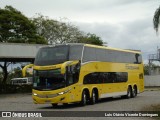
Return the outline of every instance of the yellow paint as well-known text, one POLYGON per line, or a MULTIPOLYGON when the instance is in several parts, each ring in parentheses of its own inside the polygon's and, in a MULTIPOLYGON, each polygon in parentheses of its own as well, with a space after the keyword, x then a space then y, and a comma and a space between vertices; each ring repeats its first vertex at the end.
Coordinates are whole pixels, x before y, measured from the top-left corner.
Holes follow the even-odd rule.
POLYGON ((66 66, 69 66, 77 64, 79 61, 68 61, 64 62, 61 66, 61 74, 65 74, 66 70, 66 66))
POLYGON ((28 64, 30 65, 26 65, 22 70, 22 76, 25 77, 26 76, 26 72, 27 68, 29 68, 35 66, 32 64, 28 64))
MULTIPOLYGON (((93 88, 97 88, 98 90, 98 95, 100 96, 103 94, 120 92, 127 91, 128 87, 128 85, 131 85, 132 87, 136 84, 139 91, 139 92, 143 92, 144 90, 144 80, 142 77, 140 80, 139 75, 142 74, 143 74, 143 63, 139 64, 130 64, 122 63, 102 62, 89 62, 91 63, 82 64, 81 67, 79 77, 79 79, 77 83, 67 87, 56 90, 45 91, 41 91, 35 90, 33 88, 33 93, 32 98, 33 96, 34 103, 43 104, 50 102, 51 103, 63 103, 80 102, 81 100, 82 93, 84 89, 88 89, 91 97, 92 90, 93 88), (128 80, 127 82, 119 83, 115 83, 93 84, 87 85, 89 84, 83 84, 83 82, 84 76, 93 72, 128 72, 128 80), (44 98, 38 97, 38 95, 41 96, 45 95, 52 96, 52 95, 55 97, 49 98, 44 98), (68 92, 62 95, 58 95, 56 94, 68 90, 68 92), (35 95, 33 94, 37 94, 37 96, 35 95)), ((60 68, 61 70, 61 74, 64 74, 66 71, 66 66, 69 66, 77 64, 80 61, 67 61, 62 64, 53 65, 47 66, 36 66, 34 65, 33 69, 38 70, 48 70, 60 68)), ((88 45, 88 44, 84 46, 90 46, 98 48, 110 49, 115 50, 127 52, 138 53, 140 54, 140 52, 132 51, 128 50, 112 49, 114 48, 96 46, 94 45, 88 45)), ((27 67, 27 65, 23 71, 23 75, 25 75, 24 72, 27 67)))

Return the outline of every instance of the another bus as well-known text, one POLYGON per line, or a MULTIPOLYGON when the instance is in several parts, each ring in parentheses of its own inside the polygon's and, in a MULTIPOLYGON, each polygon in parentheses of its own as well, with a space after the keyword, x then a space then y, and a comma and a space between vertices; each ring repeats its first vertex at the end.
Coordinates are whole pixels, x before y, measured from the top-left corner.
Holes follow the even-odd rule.
POLYGON ((33 66, 33 86, 32 95, 34 103, 38 104, 42 104, 49 103, 56 107, 59 102, 65 104, 79 102, 83 106, 87 104, 95 104, 99 99, 103 98, 119 96, 123 96, 129 98, 136 97, 138 93, 144 92, 144 82, 143 65, 141 52, 139 51, 126 50, 94 45, 84 44, 66 44, 62 45, 58 45, 45 47, 40 48, 36 56, 34 63, 24 67, 23 72, 24 77, 27 67, 33 66))
POLYGON ((11 79, 11 84, 14 85, 31 85, 33 82, 32 77, 27 77, 23 78, 15 78, 11 79))

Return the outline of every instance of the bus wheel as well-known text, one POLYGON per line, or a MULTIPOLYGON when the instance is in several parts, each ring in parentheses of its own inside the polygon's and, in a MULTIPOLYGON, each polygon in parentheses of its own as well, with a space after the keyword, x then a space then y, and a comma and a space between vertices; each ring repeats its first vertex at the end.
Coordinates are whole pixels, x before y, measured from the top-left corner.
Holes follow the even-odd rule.
POLYGON ((132 91, 131 87, 128 87, 126 98, 131 98, 132 92, 132 91))
POLYGON ((87 103, 87 97, 85 89, 82 94, 82 98, 80 104, 82 105, 80 106, 85 106, 87 103))
POLYGON ((90 102, 92 105, 96 103, 96 95, 95 90, 92 90, 92 95, 90 101, 90 102))
POLYGON ((57 107, 58 104, 56 103, 52 103, 52 107, 57 107))
POLYGON ((137 89, 134 85, 132 92, 132 96, 133 98, 137 96, 137 89))
POLYGON ((67 106, 69 104, 67 103, 63 103, 64 106, 67 106))

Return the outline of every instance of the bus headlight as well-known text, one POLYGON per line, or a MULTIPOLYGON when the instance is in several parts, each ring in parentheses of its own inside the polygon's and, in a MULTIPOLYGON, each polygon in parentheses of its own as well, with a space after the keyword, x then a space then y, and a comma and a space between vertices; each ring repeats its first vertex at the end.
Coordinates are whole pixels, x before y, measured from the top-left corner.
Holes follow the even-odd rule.
POLYGON ((60 92, 59 94, 58 92, 58 95, 62 95, 68 92, 69 91, 71 90, 69 88, 68 90, 60 92))
POLYGON ((35 96, 39 95, 37 93, 33 93, 34 97, 35 96))
POLYGON ((66 92, 61 92, 59 93, 58 94, 58 95, 62 95, 66 92))

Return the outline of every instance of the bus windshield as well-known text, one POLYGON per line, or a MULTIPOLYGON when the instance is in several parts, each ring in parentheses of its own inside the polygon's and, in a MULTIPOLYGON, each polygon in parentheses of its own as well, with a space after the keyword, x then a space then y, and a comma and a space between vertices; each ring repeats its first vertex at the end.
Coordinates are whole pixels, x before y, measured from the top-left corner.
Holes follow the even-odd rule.
POLYGON ((68 60, 70 58, 68 57, 69 47, 67 46, 57 46, 53 47, 48 47, 42 48, 39 50, 35 59, 35 63, 33 64, 43 66, 48 65, 59 64, 64 62, 68 60))
POLYGON ((66 81, 64 75, 60 74, 60 69, 56 69, 54 70, 34 70, 34 75, 33 73, 34 77, 33 84, 33 88, 39 90, 53 90, 65 87, 66 85, 66 81))

